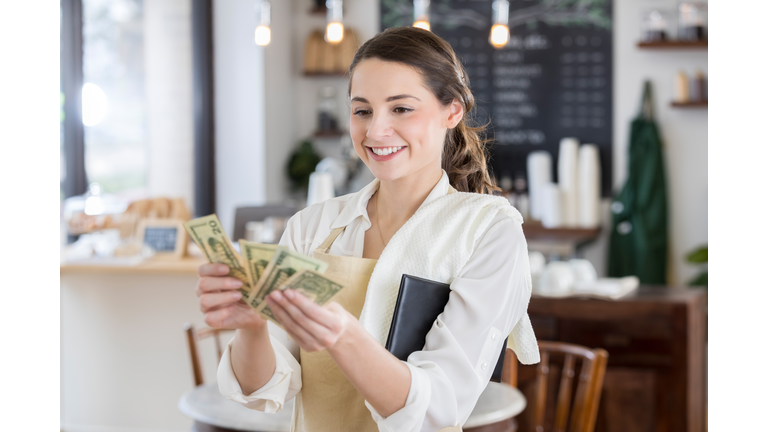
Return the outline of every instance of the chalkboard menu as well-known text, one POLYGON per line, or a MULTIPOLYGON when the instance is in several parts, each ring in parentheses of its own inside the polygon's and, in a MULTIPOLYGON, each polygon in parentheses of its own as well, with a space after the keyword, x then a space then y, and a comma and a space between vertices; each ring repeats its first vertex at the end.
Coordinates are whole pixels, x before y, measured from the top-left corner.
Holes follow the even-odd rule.
MULTIPOLYGON (((585 143, 596 144, 600 150, 603 196, 611 195, 612 127, 612 0, 594 0, 590 2, 563 0, 511 0, 509 17, 510 39, 505 48, 497 49, 490 44, 489 37, 492 24, 492 0, 432 0, 430 18, 432 31, 450 43, 464 64, 476 102, 476 123, 489 123, 487 135, 491 140, 491 165, 497 178, 525 175, 527 153, 537 150, 549 150, 555 163, 552 171, 555 176, 560 138, 574 137, 585 143)), ((381 14, 382 28, 412 25, 413 7, 411 0, 381 0, 381 14)))
POLYGON ((146 227, 144 234, 144 244, 149 246, 156 251, 161 252, 173 252, 176 247, 178 230, 177 227, 146 227))

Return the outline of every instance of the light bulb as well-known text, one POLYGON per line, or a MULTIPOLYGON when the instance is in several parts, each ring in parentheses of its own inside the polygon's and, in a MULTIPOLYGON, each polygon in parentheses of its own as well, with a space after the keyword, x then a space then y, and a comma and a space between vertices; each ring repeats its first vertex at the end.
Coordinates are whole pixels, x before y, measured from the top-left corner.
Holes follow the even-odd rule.
POLYGON ((414 22, 413 27, 421 28, 425 30, 430 31, 430 24, 428 21, 420 20, 422 21, 418 21, 414 22))
POLYGON ((490 43, 496 48, 500 48, 505 47, 509 39, 509 30, 506 25, 498 24, 494 24, 491 30, 490 43))
POLYGON ((255 43, 260 46, 265 46, 269 44, 271 40, 271 31, 269 27, 261 25, 256 28, 255 33, 255 43))
POLYGON ((421 28, 425 30, 430 31, 429 14, 430 4, 430 0, 414 0, 413 4, 414 8, 414 27, 421 28))
POLYGON ((339 22, 330 22, 327 26, 325 38, 327 42, 334 44, 341 42, 343 38, 344 34, 344 29, 343 25, 339 22))
POLYGON ((261 0, 256 3, 255 9, 259 17, 259 24, 255 31, 254 38, 255 43, 260 46, 265 46, 269 44, 271 40, 271 31, 270 27, 271 21, 271 4, 267 1, 261 0))

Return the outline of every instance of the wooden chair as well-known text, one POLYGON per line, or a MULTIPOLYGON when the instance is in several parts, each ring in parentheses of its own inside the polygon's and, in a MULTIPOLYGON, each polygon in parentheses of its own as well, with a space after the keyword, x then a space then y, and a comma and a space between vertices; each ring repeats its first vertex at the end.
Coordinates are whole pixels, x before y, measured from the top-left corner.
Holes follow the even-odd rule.
POLYGON ((238 207, 235 211, 235 219, 232 240, 236 242, 240 239, 245 238, 245 226, 248 221, 262 221, 269 217, 278 217, 289 218, 295 214, 299 209, 291 205, 275 204, 270 205, 253 207, 238 207))
POLYGON ((204 383, 202 367, 198 350, 197 341, 209 337, 213 337, 218 357, 216 358, 221 359, 223 352, 219 335, 222 331, 231 331, 231 330, 207 328, 196 330, 191 323, 185 323, 183 327, 186 335, 189 348, 192 367, 194 378, 195 386, 199 386, 204 383))
MULTIPOLYGON (((532 410, 531 431, 544 432, 547 399, 548 379, 550 375, 550 361, 552 357, 563 355, 564 359, 556 401, 553 432, 593 432, 594 430, 608 357, 608 353, 600 348, 593 349, 573 344, 558 342, 538 341, 542 361, 536 367, 536 375, 534 385, 534 397, 529 399, 529 406, 532 410), (581 360, 581 367, 576 387, 575 396, 572 397, 577 360, 581 360), (568 428, 569 412, 570 414, 570 425, 568 428)), ((517 358, 511 349, 507 347, 502 377, 502 381, 515 387, 518 385, 518 371, 517 358)))

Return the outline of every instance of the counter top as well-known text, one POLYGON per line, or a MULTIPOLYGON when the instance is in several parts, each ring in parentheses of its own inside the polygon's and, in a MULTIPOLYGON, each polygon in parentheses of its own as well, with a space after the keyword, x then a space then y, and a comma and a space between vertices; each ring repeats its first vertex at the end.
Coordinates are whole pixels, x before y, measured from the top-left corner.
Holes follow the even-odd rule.
POLYGON ((200 257, 186 257, 182 259, 175 259, 165 258, 161 259, 153 258, 135 265, 120 265, 116 263, 102 263, 97 261, 89 262, 66 263, 60 265, 60 274, 106 273, 121 274, 168 274, 196 276, 199 265, 205 262, 204 258, 200 257))

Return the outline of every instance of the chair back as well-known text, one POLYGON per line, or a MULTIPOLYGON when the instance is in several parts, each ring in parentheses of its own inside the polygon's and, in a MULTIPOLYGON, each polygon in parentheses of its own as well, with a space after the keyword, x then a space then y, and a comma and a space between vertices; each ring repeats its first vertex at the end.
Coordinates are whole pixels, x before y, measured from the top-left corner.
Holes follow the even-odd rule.
POLYGON ((191 323, 185 323, 183 328, 185 332, 190 354, 192 368, 195 386, 201 386, 204 382, 202 370, 202 365, 199 354, 197 341, 209 337, 213 337, 217 353, 217 358, 221 359, 223 353, 219 335, 222 331, 228 331, 224 329, 204 328, 196 330, 191 323))
POLYGON ((277 217, 290 218, 299 210, 295 207, 290 205, 275 204, 270 205, 251 207, 238 207, 235 211, 235 215, 234 230, 232 240, 236 242, 241 239, 245 238, 245 226, 247 222, 256 221, 262 221, 269 217, 277 217))
MULTIPOLYGON (((541 360, 536 367, 534 385, 534 397, 528 401, 533 411, 531 430, 538 432, 544 432, 548 385, 550 374, 551 358, 564 356, 560 379, 559 388, 555 400, 553 432, 593 432, 596 420, 607 362, 608 353, 602 348, 591 349, 578 345, 560 342, 538 341, 541 360), (575 395, 573 395, 574 381, 577 369, 577 362, 582 363, 575 387, 575 395)), ((504 367, 501 381, 516 387, 518 374, 517 358, 511 349, 507 348, 504 367)))

